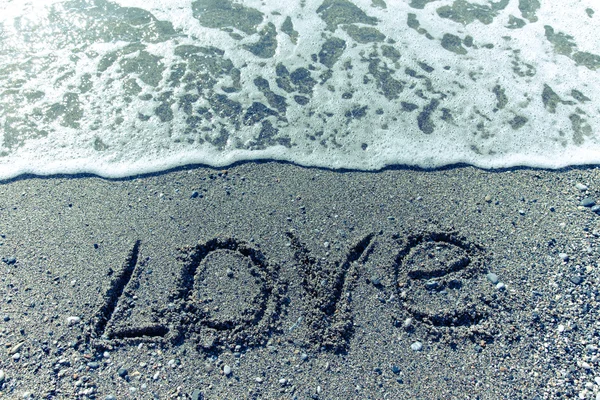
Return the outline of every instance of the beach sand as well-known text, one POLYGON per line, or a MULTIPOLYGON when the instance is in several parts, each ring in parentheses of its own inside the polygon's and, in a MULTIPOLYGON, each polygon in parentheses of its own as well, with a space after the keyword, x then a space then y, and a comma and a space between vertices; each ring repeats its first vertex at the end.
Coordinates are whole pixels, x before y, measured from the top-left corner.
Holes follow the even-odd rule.
POLYGON ((274 162, 237 164, 225 170, 196 167, 122 180, 109 180, 96 177, 23 177, 0 184, 0 305, 0 359, 2 398, 32 398, 163 399, 259 399, 491 399, 596 398, 600 325, 598 321, 600 216, 580 204, 584 197, 600 198, 600 169, 592 167, 554 171, 523 169, 487 171, 461 166, 438 170, 388 169, 377 172, 333 171, 274 162))

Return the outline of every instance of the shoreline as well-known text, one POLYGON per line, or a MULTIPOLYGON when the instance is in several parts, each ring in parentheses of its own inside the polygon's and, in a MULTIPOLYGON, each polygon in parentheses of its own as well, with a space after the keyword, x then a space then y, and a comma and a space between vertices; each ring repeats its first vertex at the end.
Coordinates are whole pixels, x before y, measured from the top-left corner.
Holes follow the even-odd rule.
POLYGON ((369 170, 346 168, 332 168, 313 165, 303 165, 290 161, 265 158, 266 159, 251 159, 233 162, 222 167, 198 163, 187 164, 157 171, 116 177, 105 176, 89 172, 45 174, 25 173, 6 179, 0 179, 0 186, 22 180, 49 179, 74 179, 97 178, 109 181, 125 181, 135 179, 157 177, 163 175, 198 169, 211 170, 217 173, 249 164, 253 165, 274 164, 296 167, 311 170, 340 173, 356 173, 375 174, 390 171, 434 172, 470 168, 491 173, 499 173, 511 171, 526 171, 565 172, 576 170, 584 170, 600 168, 600 164, 589 164, 573 165, 557 168, 536 167, 520 165, 498 168, 489 168, 479 167, 465 162, 449 164, 444 166, 428 168, 404 164, 392 164, 376 170, 369 170))
POLYGON ((398 398, 550 398, 573 395, 594 399, 600 388, 596 378, 600 329, 594 318, 598 296, 600 243, 599 216, 579 204, 585 195, 600 200, 600 170, 595 166, 548 170, 524 168, 491 171, 465 166, 428 170, 392 166, 376 172, 339 171, 268 161, 239 163, 220 170, 198 165, 130 178, 70 177, 17 177, 0 184, 0 250, 2 274, 2 344, 5 348, 0 364, 5 376, 1 392, 10 398, 29 392, 36 398, 203 398, 398 398), (98 312, 104 311, 105 327, 98 323, 98 312), (589 187, 584 192, 575 186, 577 182, 589 187), (139 240, 134 263, 130 255, 139 240), (498 276, 495 284, 490 281, 489 272, 498 276))

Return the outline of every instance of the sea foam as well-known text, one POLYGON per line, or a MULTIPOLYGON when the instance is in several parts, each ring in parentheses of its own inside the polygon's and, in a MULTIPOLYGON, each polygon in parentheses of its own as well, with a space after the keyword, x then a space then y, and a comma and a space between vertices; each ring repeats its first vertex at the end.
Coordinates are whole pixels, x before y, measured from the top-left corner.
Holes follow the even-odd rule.
POLYGON ((366 0, 237 1, 223 0, 124 0, 113 2, 102 0, 45 1, 8 3, 0 18, 0 180, 23 174, 92 173, 112 178, 164 170, 187 164, 227 165, 241 160, 274 159, 315 166, 372 170, 396 164, 430 168, 464 162, 483 168, 525 166, 552 168, 600 162, 598 129, 600 122, 600 63, 599 18, 591 1, 473 0, 422 0, 400 1, 366 0))

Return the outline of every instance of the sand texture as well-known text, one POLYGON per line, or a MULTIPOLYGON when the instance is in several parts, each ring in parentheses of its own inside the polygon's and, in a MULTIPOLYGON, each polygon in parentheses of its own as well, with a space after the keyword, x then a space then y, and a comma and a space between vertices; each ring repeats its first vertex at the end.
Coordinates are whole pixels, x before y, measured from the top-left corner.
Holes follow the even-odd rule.
POLYGON ((592 167, 554 171, 523 169, 489 172, 465 166, 433 171, 390 169, 374 173, 341 172, 267 162, 238 164, 225 170, 197 167, 123 180, 108 180, 96 177, 25 177, 0 184, 0 375, 2 398, 31 398, 162 399, 355 399, 496 399, 595 398, 599 390, 598 351, 600 338, 599 303, 600 216, 580 204, 584 198, 600 199, 600 170, 592 167))

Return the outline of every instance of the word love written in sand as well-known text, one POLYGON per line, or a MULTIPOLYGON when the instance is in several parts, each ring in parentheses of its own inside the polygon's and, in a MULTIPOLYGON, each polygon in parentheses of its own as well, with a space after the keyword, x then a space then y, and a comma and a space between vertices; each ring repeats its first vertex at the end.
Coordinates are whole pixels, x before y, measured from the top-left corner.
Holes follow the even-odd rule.
MULTIPOLYGON (((280 265, 271 261, 259 250, 242 241, 231 238, 217 238, 189 247, 182 248, 177 259, 181 266, 174 289, 167 294, 167 306, 148 309, 150 316, 141 321, 131 318, 133 304, 147 260, 139 260, 140 241, 136 241, 120 272, 108 271, 112 278, 103 303, 93 319, 90 338, 101 346, 109 341, 159 341, 167 343, 180 343, 185 340, 194 340, 199 350, 211 351, 234 346, 263 346, 272 336, 289 334, 299 326, 307 342, 322 349, 338 351, 346 348, 353 333, 354 323, 351 294, 362 280, 369 257, 378 251, 378 235, 368 234, 351 247, 341 261, 313 256, 306 245, 292 233, 287 233, 296 271, 300 293, 299 300, 290 305, 288 283, 280 279, 280 265), (301 315, 297 320, 288 320, 290 315, 301 315)), ((409 317, 433 329, 463 329, 477 326, 487 319, 495 298, 486 282, 482 248, 450 233, 425 232, 418 234, 392 235, 394 253, 383 268, 391 283, 389 288, 372 281, 381 290, 393 293, 398 310, 391 319, 401 320, 409 317)), ((164 288, 149 291, 155 297, 164 288)))

